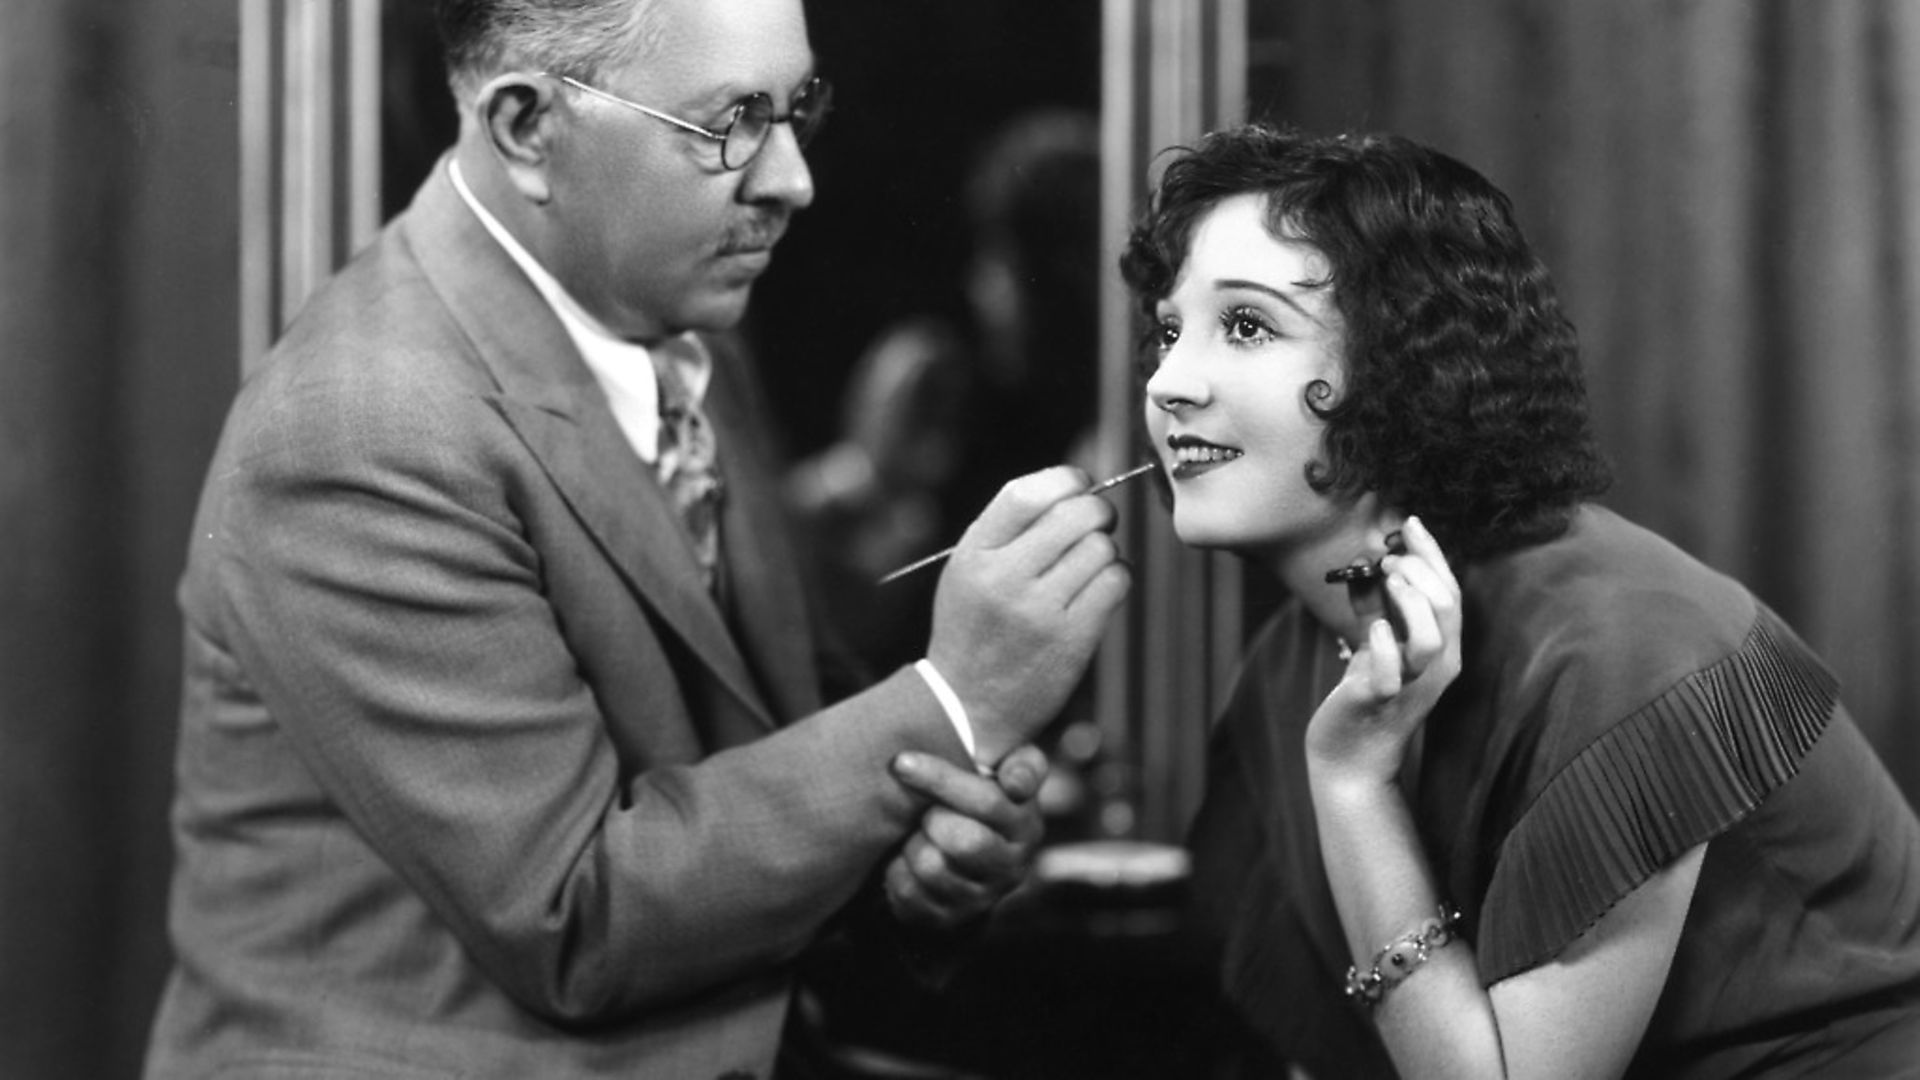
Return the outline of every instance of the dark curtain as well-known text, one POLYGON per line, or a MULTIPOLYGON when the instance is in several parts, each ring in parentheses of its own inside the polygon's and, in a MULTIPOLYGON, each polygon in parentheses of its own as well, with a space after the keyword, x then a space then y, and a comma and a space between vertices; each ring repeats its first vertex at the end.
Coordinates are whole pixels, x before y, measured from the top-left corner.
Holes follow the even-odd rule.
POLYGON ((162 927, 169 858, 166 817, 178 676, 178 619, 172 601, 196 489, 237 374, 235 0, 45 0, 7 4, 0 39, 0 494, 0 948, 0 1075, 12 1080, 134 1076, 167 956, 162 927))
POLYGON ((1601 432, 1619 473, 1609 503, 1749 585, 1789 620, 1836 668, 1851 708, 1913 801, 1920 798, 1920 621, 1920 357, 1915 328, 1920 250, 1920 6, 1906 0, 1351 0, 1292 0, 1267 12, 1279 46, 1255 54, 1252 113, 1314 129, 1396 129, 1475 165, 1514 196, 1523 223, 1549 263, 1581 332, 1601 432))

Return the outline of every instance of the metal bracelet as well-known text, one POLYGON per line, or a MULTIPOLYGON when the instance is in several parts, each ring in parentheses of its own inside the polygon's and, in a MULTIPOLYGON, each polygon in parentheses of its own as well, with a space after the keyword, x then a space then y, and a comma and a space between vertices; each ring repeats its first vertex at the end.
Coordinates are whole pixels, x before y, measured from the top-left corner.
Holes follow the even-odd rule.
POLYGON ((1432 952, 1452 942, 1458 935, 1458 927, 1461 917, 1457 909, 1443 901, 1438 906, 1438 918, 1425 920, 1413 930, 1391 941, 1374 954, 1364 973, 1357 965, 1348 969, 1344 991, 1348 998, 1364 1006, 1373 1006, 1381 1000, 1387 990, 1402 981, 1427 960, 1432 952))

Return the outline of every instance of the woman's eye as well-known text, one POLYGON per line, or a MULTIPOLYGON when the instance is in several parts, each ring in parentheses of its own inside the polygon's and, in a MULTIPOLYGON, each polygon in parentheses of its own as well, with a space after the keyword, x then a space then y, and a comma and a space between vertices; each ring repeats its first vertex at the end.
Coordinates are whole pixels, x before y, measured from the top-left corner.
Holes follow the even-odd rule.
POLYGON ((1262 342, 1276 335, 1273 328, 1257 313, 1247 309, 1234 309, 1223 313, 1221 319, 1225 335, 1230 342, 1241 344, 1250 344, 1262 342))
POLYGON ((1151 379, 1179 337, 1179 325, 1169 319, 1161 319, 1149 325, 1141 334, 1141 347, 1135 351, 1137 374, 1141 379, 1151 379))
POLYGON ((1157 351, 1164 352, 1170 349, 1179 339, 1180 331, 1178 324, 1170 320, 1163 320, 1155 325, 1150 334, 1152 344, 1157 351))

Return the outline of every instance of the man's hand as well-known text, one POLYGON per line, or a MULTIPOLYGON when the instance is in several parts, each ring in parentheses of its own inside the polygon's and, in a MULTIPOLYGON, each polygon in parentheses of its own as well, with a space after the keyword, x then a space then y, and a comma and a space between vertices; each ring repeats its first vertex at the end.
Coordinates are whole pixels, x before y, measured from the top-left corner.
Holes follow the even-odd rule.
POLYGON ((1035 798, 1048 772, 1047 758, 1030 744, 1006 755, 993 778, 981 777, 937 757, 913 753, 902 754, 893 762, 893 774, 908 788, 933 800, 918 829, 888 866, 885 876, 886 896, 895 917, 910 925, 951 928, 982 916, 1024 880, 1043 833, 1043 821, 1035 798))
POLYGON ((1063 465, 1010 481, 963 536, 942 575, 936 596, 928 658, 959 695, 974 728, 980 760, 995 763, 1008 749, 1031 741, 1057 714, 1084 671, 1108 619, 1126 595, 1131 578, 1108 533, 1115 521, 1114 507, 1090 491, 1086 473, 1063 465))

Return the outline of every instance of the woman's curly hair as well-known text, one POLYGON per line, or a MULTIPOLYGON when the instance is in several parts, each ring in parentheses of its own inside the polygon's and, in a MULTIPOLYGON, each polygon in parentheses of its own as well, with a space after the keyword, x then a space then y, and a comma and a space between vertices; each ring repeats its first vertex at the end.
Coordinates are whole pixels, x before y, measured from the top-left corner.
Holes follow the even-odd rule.
POLYGON ((1320 137, 1252 125, 1210 135, 1171 161, 1122 258, 1121 272, 1147 318, 1172 289, 1199 220, 1221 200, 1247 192, 1266 195, 1269 233, 1307 242, 1326 258, 1334 302, 1344 321, 1345 389, 1336 397, 1322 381, 1308 387, 1309 408, 1324 419, 1324 459, 1307 466, 1314 489, 1354 497, 1374 491, 1386 505, 1420 516, 1454 557, 1469 558, 1539 542, 1562 533, 1576 504, 1607 489, 1611 475, 1594 439, 1573 326, 1561 312, 1549 274, 1522 237, 1507 197, 1480 174, 1446 155, 1397 136, 1373 134, 1320 137))

